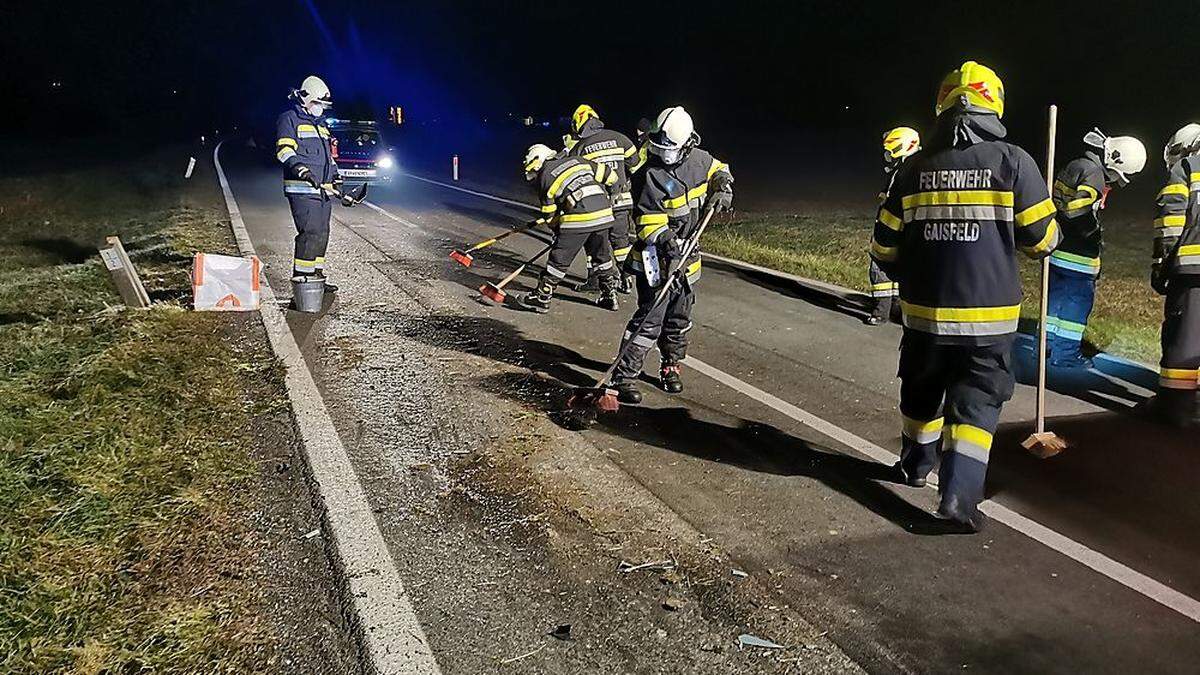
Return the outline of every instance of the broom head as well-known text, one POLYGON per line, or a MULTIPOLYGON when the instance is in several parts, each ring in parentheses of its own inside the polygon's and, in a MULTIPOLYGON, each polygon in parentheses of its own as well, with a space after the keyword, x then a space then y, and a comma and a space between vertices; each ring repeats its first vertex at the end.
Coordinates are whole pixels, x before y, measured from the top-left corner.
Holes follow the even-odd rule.
POLYGON ((575 389, 567 401, 567 407, 575 410, 589 409, 606 412, 615 412, 620 409, 616 391, 605 386, 600 387, 582 388, 575 389))
POLYGON ((494 284, 489 282, 478 288, 481 295, 497 304, 503 304, 506 298, 506 294, 504 290, 494 284))
POLYGON ((456 249, 452 251, 449 255, 450 258, 455 261, 466 267, 470 267, 472 265, 473 259, 470 254, 456 249))
POLYGON ((1033 455, 1039 458, 1044 459, 1055 456, 1069 447, 1066 441, 1052 432, 1032 433, 1021 445, 1033 455))

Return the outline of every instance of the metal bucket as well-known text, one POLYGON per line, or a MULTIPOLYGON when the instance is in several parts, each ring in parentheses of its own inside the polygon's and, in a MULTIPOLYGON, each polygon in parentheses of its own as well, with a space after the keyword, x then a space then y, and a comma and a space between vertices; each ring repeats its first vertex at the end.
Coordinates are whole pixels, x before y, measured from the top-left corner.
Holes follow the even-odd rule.
POLYGON ((294 309, 301 312, 310 313, 317 313, 321 312, 325 290, 325 281, 323 277, 314 276, 312 277, 293 277, 292 282, 293 293, 292 304, 294 309))

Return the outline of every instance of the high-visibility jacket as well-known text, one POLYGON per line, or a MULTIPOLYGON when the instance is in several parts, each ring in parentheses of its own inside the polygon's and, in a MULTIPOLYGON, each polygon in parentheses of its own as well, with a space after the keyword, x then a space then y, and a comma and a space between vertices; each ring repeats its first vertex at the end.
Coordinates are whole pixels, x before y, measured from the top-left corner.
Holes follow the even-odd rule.
POLYGON ((316 180, 323 185, 331 184, 338 175, 338 169, 332 151, 330 133, 322 119, 314 117, 297 104, 281 114, 277 121, 276 157, 283 164, 284 192, 289 195, 320 195, 319 191, 306 181, 297 180, 295 172, 297 165, 307 166, 316 180))
POLYGON ((1015 252, 1018 247, 1032 258, 1047 256, 1058 245, 1060 236, 1053 205, 1040 172, 1033 159, 1023 149, 1002 140, 983 140, 944 147, 928 147, 904 163, 878 212, 870 254, 891 277, 899 282, 905 330, 922 334, 941 344, 992 344, 1017 331, 1022 293, 1015 252))
MULTIPOLYGON (((644 181, 634 206, 635 226, 638 235, 631 264, 634 269, 642 270, 641 253, 648 243, 657 243, 665 237, 676 237, 685 242, 694 232, 699 224, 711 180, 720 173, 731 175, 729 166, 702 149, 694 147, 680 163, 669 167, 652 160, 645 170, 644 181)), ((699 279, 701 267, 698 245, 687 261, 687 278, 691 283, 699 279)))
POLYGON ((1172 276, 1184 275, 1189 276, 1200 275, 1200 156, 1193 155, 1184 158, 1171 167, 1167 184, 1158 195, 1158 216, 1154 223, 1156 230, 1154 253, 1154 265, 1161 265, 1164 272, 1172 276))
POLYGON ((1084 156, 1071 161, 1057 174, 1051 195, 1057 211, 1057 220, 1062 231, 1062 242, 1051 255, 1050 264, 1060 268, 1094 276, 1099 273, 1103 231, 1098 218, 1106 183, 1104 168, 1096 154, 1089 152, 1084 156))
POLYGON ((540 199, 542 217, 562 231, 581 232, 594 232, 610 227, 614 220, 610 191, 617 184, 617 175, 603 164, 572 156, 563 156, 546 160, 536 177, 536 186, 540 199))
POLYGON ((625 135, 617 131, 605 128, 599 119, 591 118, 585 122, 578 136, 578 140, 569 150, 570 155, 584 158, 593 162, 602 163, 617 175, 616 191, 613 198, 613 209, 619 211, 632 209, 633 203, 630 187, 630 177, 641 163, 638 156, 638 147, 625 135))

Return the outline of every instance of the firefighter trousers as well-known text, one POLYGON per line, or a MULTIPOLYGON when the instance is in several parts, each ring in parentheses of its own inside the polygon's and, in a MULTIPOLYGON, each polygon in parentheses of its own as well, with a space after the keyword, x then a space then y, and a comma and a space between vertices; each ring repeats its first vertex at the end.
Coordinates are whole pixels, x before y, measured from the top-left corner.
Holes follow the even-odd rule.
POLYGON ((886 319, 890 316, 893 303, 898 302, 899 284, 891 280, 872 258, 869 265, 869 278, 871 286, 871 297, 873 302, 872 315, 886 319))
MULTIPOLYGON (((616 269, 618 272, 622 269, 631 250, 631 237, 630 233, 632 224, 631 209, 623 209, 614 211, 614 222, 607 235, 616 269)), ((589 278, 601 271, 597 268, 598 263, 589 252, 586 261, 589 278)))
POLYGON ((990 449, 1002 406, 1013 395, 1014 379, 1011 369, 1012 335, 995 344, 976 346, 937 344, 931 339, 906 331, 902 341, 898 375, 901 379, 900 408, 903 423, 901 465, 908 477, 925 477, 932 471, 940 455, 939 490, 943 506, 952 501, 971 515, 984 497, 984 485, 990 449))
POLYGON ((588 232, 574 232, 570 230, 560 230, 550 251, 548 260, 538 288, 548 285, 551 291, 566 277, 570 265, 581 249, 585 251, 590 260, 595 261, 595 270, 607 277, 615 275, 615 269, 608 237, 609 228, 588 232))
POLYGON ((1200 277, 1188 277, 1178 276, 1169 281, 1161 333, 1162 354, 1160 376, 1160 393, 1174 392, 1175 397, 1195 397, 1200 389, 1200 277))
POLYGON ((1067 364, 1081 359, 1081 343, 1094 302, 1097 276, 1057 267, 1052 263, 1050 267, 1048 289, 1047 343, 1051 364, 1067 364))
POLYGON ((614 382, 636 379, 641 373, 646 355, 651 347, 657 344, 664 365, 679 363, 686 357, 687 335, 692 325, 691 316, 694 305, 694 291, 691 283, 681 279, 659 304, 654 307, 653 302, 661 288, 650 287, 644 272, 636 274, 638 306, 627 325, 620 347, 624 350, 627 343, 633 342, 624 353, 614 373, 614 382))
POLYGON ((323 270, 325 265, 325 257, 328 245, 332 204, 330 199, 317 195, 288 195, 288 201, 297 232, 295 237, 293 269, 295 275, 311 275, 323 270))

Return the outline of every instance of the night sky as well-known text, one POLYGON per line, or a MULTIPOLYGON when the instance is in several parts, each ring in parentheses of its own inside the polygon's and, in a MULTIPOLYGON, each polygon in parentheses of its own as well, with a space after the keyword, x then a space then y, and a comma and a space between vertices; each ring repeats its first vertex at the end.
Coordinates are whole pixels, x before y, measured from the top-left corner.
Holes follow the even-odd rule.
POLYGON ((813 3, 661 2, 368 2, 173 0, 169 2, 115 2, 7 3, 0 21, 5 53, 6 136, 38 134, 71 137, 107 134, 186 135, 203 128, 261 124, 279 112, 289 89, 312 71, 328 80, 342 109, 404 104, 408 120, 470 125, 510 113, 563 116, 581 101, 591 102, 615 125, 629 130, 637 118, 677 102, 689 106, 705 136, 852 136, 875 138, 885 129, 905 122, 927 129, 938 79, 966 57, 994 66, 1006 82, 1009 112, 1005 119, 1016 139, 1041 139, 1046 103, 1060 103, 1064 137, 1077 137, 1096 123, 1111 132, 1140 135, 1156 158, 1168 133, 1200 115, 1200 55, 1194 47, 1200 26, 1200 2, 813 3))

